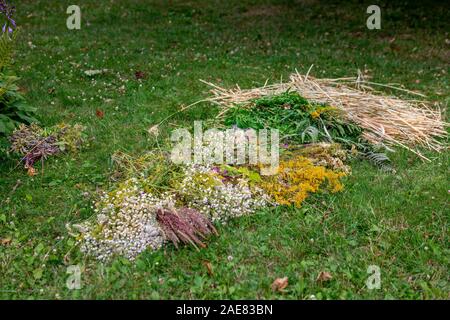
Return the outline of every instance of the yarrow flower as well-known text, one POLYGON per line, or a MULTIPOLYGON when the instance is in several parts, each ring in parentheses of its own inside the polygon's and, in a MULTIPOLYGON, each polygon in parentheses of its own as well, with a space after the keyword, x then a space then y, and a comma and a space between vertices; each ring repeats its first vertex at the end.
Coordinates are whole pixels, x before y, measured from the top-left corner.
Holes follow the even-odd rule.
POLYGON ((218 168, 199 165, 192 165, 185 168, 185 177, 179 186, 178 192, 184 199, 190 208, 194 208, 212 219, 212 221, 219 221, 223 223, 232 218, 254 213, 255 211, 268 205, 269 197, 260 189, 256 187, 251 187, 245 179, 239 179, 233 182, 227 182, 223 180, 221 175, 218 174, 218 168))
POLYGON ((171 195, 164 195, 160 198, 154 196, 139 190, 135 179, 131 179, 127 183, 126 187, 111 194, 104 194, 101 199, 97 202, 95 211, 97 214, 96 221, 90 221, 76 227, 80 233, 81 251, 95 257, 99 260, 106 261, 115 255, 123 256, 132 260, 140 253, 148 248, 155 250, 159 249, 165 240, 162 231, 157 223, 155 213, 160 208, 174 207, 174 202, 171 195))

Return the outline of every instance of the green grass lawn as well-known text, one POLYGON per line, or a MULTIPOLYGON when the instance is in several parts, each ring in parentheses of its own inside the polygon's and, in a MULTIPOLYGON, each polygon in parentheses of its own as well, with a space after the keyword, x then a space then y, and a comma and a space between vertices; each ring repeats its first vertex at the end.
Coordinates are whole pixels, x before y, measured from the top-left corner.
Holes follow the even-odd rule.
MULTIPOLYGON (((66 28, 66 7, 77 1, 28 0, 17 2, 17 22, 22 28, 14 67, 29 103, 39 109, 38 118, 45 127, 61 122, 85 124, 90 141, 79 154, 48 159, 37 176, 31 177, 12 159, 0 161, 0 239, 11 239, 11 243, 0 246, 0 298, 49 299, 59 298, 134 299, 204 299, 308 299, 313 295, 318 299, 449 299, 449 200, 450 192, 449 153, 426 153, 433 161, 425 164, 411 153, 399 150, 392 156, 397 174, 386 174, 363 162, 353 162, 353 175, 345 179, 345 192, 326 197, 310 197, 301 209, 276 209, 237 219, 219 228, 220 236, 210 240, 208 248, 200 251, 187 247, 177 250, 170 245, 155 253, 145 252, 134 263, 119 259, 105 265, 86 258, 75 248, 64 258, 74 244, 64 225, 82 221, 93 215, 92 202, 97 191, 111 187, 111 155, 118 149, 137 156, 157 145, 147 129, 186 105, 206 97, 209 89, 198 80, 203 79, 228 87, 238 83, 243 87, 257 86, 286 77, 296 68, 304 74, 313 63, 312 74, 317 77, 354 76, 359 68, 377 82, 403 84, 406 88, 420 91, 446 110, 449 100, 449 6, 444 4, 390 4, 382 1, 382 30, 367 30, 366 25, 368 1, 357 1, 343 5, 328 1, 170 1, 170 7, 163 1, 144 1, 133 0, 79 1, 82 12, 82 30, 71 31, 66 28), (67 265, 82 265, 82 290, 66 289, 67 265), (381 290, 370 290, 365 286, 368 265, 378 265, 381 270, 381 290), (271 284, 277 277, 289 277, 289 284, 284 293, 272 293, 271 284), (92 69, 109 69, 105 74, 90 78, 83 71, 92 69), (329 272, 333 279, 325 282, 315 281, 321 271, 329 272), (135 79, 135 71, 143 71, 147 77, 139 81, 135 79), (103 119, 96 116, 96 110, 104 111, 103 119), (209 274, 205 262, 210 262, 213 273, 209 274)), ((213 117, 218 111, 210 104, 201 104, 170 119, 162 129, 165 136, 177 126, 192 126, 194 121, 213 117)))

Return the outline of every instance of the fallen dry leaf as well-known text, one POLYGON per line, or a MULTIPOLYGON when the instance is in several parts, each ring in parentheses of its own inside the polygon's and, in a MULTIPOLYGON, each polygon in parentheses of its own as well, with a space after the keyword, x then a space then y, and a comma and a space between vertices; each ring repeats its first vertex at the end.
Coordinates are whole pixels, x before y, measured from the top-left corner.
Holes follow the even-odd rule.
POLYGON ((37 175, 37 171, 36 169, 32 167, 28 167, 27 172, 28 176, 32 177, 36 175, 37 175))
POLYGON ((65 265, 69 265, 71 261, 70 256, 69 257, 70 250, 65 256, 64 254, 63 261, 65 265))
POLYGON ((203 263, 205 266, 209 275, 212 276, 213 276, 213 272, 212 265, 209 261, 203 261, 203 263))
POLYGON ((282 291, 287 287, 288 283, 288 277, 284 277, 282 278, 278 278, 273 282, 271 286, 273 291, 283 292, 282 291))
POLYGON ((328 281, 332 279, 332 275, 328 272, 321 271, 318 276, 316 280, 317 281, 323 282, 324 281, 328 281))
POLYGON ((97 109, 96 112, 96 116, 101 119, 104 117, 104 111, 103 111, 99 109, 97 109))
POLYGON ((148 133, 152 135, 157 136, 159 135, 159 126, 157 125, 156 125, 152 126, 152 127, 148 129, 148 133))
POLYGON ((135 74, 135 78, 138 80, 143 79, 147 76, 146 75, 143 71, 136 71, 135 74))
POLYGON ((0 239, 0 243, 1 245, 5 245, 5 246, 10 244, 11 242, 11 238, 3 238, 5 239, 0 239))

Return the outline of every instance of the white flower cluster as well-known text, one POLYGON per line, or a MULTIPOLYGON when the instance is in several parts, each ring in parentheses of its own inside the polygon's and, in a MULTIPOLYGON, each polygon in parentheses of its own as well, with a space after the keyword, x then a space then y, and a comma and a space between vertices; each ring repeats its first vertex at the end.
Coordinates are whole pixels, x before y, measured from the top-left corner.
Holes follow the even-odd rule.
POLYGON ((111 195, 105 194, 97 204, 97 221, 94 223, 85 223, 83 230, 78 228, 82 233, 81 251, 93 256, 102 261, 106 261, 114 255, 120 255, 132 260, 140 253, 148 248, 155 250, 159 249, 162 245, 164 241, 164 236, 155 218, 155 213, 158 207, 173 207, 173 197, 169 195, 159 198, 157 198, 152 195, 138 190, 139 188, 135 185, 118 191, 111 195))
POLYGON ((180 195, 186 198, 188 202, 188 207, 196 209, 207 216, 211 218, 213 222, 218 221, 224 223, 231 218, 237 217, 254 213, 256 210, 267 206, 269 198, 261 189, 254 188, 250 188, 246 180, 240 179, 234 183, 227 183, 222 181, 218 176, 213 174, 210 168, 206 166, 194 165, 186 167, 185 172, 185 177, 181 184, 179 191, 180 195))

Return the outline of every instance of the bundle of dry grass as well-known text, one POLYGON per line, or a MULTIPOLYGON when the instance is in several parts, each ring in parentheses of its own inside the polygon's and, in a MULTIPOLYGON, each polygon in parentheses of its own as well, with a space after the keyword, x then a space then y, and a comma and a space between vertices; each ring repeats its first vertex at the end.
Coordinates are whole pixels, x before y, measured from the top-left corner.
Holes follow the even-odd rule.
POLYGON ((432 109, 426 102, 418 100, 405 100, 392 96, 382 95, 370 86, 378 85, 407 92, 411 94, 421 95, 401 88, 364 81, 361 77, 353 78, 325 79, 316 79, 308 75, 301 75, 297 72, 291 75, 289 81, 268 85, 258 88, 242 90, 238 86, 234 89, 225 89, 211 83, 202 81, 211 86, 213 95, 208 101, 219 104, 223 109, 221 114, 229 108, 238 104, 244 106, 252 100, 263 96, 279 94, 288 90, 295 91, 305 98, 314 102, 328 104, 342 109, 347 117, 365 129, 364 136, 370 142, 375 144, 380 143, 387 145, 398 145, 415 153, 423 159, 428 160, 417 148, 422 147, 440 152, 445 148, 444 144, 439 140, 447 135, 445 128, 448 124, 443 121, 440 110, 432 109))

